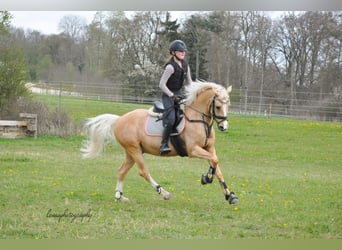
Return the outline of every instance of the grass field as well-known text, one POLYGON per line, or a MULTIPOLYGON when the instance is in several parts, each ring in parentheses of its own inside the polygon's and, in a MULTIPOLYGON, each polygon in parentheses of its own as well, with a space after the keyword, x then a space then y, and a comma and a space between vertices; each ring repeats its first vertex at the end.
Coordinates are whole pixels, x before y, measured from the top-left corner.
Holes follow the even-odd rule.
MULTIPOLYGON (((179 157, 163 158, 146 155, 146 161, 153 177, 166 189, 173 194, 173 200, 165 201, 139 176, 136 168, 131 169, 125 181, 125 196, 130 198, 130 203, 116 203, 113 198, 116 181, 116 171, 124 157, 122 149, 118 145, 109 146, 101 157, 90 160, 82 160, 79 151, 83 135, 64 138, 44 137, 10 140, 0 138, 0 239, 28 238, 33 239, 220 239, 241 238, 272 239, 342 238, 342 124, 272 118, 230 115, 230 129, 225 132, 217 132, 217 151, 227 184, 239 197, 240 203, 232 207, 226 202, 216 180, 210 185, 201 186, 199 177, 209 169, 206 161, 179 157)), ((63 98, 62 106, 79 125, 85 117, 106 113, 122 114, 133 109, 145 106, 79 99, 63 98)), ((37 97, 54 106, 59 102, 56 97, 37 97)))

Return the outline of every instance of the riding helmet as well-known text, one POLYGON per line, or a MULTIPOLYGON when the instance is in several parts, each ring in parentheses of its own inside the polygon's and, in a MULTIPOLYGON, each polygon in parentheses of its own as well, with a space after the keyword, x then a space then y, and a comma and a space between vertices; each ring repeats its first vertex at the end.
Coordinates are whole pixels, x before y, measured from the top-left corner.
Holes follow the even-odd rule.
POLYGON ((185 43, 181 40, 175 40, 170 43, 170 47, 169 49, 170 53, 173 51, 187 51, 187 49, 185 43))

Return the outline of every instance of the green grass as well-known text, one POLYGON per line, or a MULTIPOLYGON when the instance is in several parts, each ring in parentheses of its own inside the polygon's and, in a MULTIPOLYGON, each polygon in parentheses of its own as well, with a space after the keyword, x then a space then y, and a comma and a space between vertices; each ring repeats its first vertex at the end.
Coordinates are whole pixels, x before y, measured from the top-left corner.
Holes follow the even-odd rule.
MULTIPOLYGON (((80 99, 75 98, 62 96, 60 102, 58 96, 38 95, 34 95, 35 99, 47 103, 49 107, 53 109, 60 107, 67 112, 77 125, 79 125, 83 122, 84 118, 89 117, 95 116, 99 114, 106 113, 111 113, 121 115, 137 108, 136 104, 124 103, 108 101, 96 100, 97 99, 79 98, 80 99)), ((151 106, 142 104, 138 106, 140 108, 148 108, 151 106)))
MULTIPOLYGON (((210 185, 201 186, 199 177, 208 170, 207 161, 179 157, 163 158, 146 155, 146 162, 154 178, 166 189, 172 193, 173 199, 165 202, 139 175, 135 166, 128 174, 125 181, 125 196, 130 198, 130 203, 116 203, 113 199, 116 180, 116 171, 124 157, 123 151, 118 145, 109 146, 101 157, 90 160, 82 160, 79 151, 83 135, 65 138, 49 137, 28 138, 12 140, 0 139, 0 238, 5 239, 27 238, 32 239, 219 239, 241 238, 272 239, 342 238, 342 191, 341 187, 342 173, 342 125, 338 123, 328 123, 283 119, 230 115, 230 129, 226 132, 217 132, 217 151, 227 184, 239 197, 240 203, 234 206, 229 205, 225 200, 216 180, 210 185), (77 218, 72 222, 72 218, 55 218, 46 216, 50 208, 52 213, 63 214, 66 210, 75 214, 83 214, 90 211, 91 217, 77 218)), ((67 98, 63 98, 63 107, 75 121, 80 123, 84 118, 102 113, 122 114, 135 108, 148 106, 67 98)), ((57 99, 53 97, 44 99, 52 107, 57 99)))

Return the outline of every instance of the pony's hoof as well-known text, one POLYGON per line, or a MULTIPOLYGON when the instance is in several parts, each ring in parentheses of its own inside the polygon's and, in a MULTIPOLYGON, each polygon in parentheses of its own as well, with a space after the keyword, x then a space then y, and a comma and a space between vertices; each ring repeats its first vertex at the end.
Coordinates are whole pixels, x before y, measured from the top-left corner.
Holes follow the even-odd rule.
POLYGON ((126 197, 124 197, 120 191, 116 191, 115 196, 115 201, 118 202, 127 202, 130 200, 126 197))
POLYGON ((163 196, 164 200, 168 200, 172 199, 172 195, 170 193, 167 195, 163 196))
POLYGON ((203 174, 201 178, 201 183, 202 185, 209 184, 213 182, 213 178, 212 174, 210 179, 208 175, 209 174, 203 174))
POLYGON ((230 194, 226 195, 226 199, 229 203, 230 204, 237 204, 239 202, 238 198, 235 194, 234 192, 230 192, 230 194))
POLYGON ((168 192, 163 189, 162 188, 160 195, 162 195, 163 199, 166 200, 170 200, 172 197, 172 195, 168 192))
POLYGON ((126 197, 122 196, 119 198, 115 198, 115 201, 118 202, 127 202, 130 200, 126 197))

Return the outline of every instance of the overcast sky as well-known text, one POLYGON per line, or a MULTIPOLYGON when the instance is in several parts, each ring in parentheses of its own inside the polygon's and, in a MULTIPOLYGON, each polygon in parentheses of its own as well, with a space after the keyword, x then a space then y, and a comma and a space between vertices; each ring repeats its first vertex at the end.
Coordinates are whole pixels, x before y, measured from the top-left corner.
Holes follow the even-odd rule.
MULTIPOLYGON (((62 17, 69 15, 74 15, 84 17, 86 21, 87 25, 91 23, 95 15, 96 11, 9 11, 12 15, 11 25, 18 28, 36 30, 42 33, 47 35, 54 34, 59 34, 58 25, 62 17)), ((186 12, 182 11, 171 11, 172 18, 176 18, 183 19, 187 15, 193 13, 193 11, 186 12)), ((130 11, 126 12, 127 17, 128 16, 135 12, 130 11)))
MULTIPOLYGON (((94 18, 96 11, 10 11, 13 17, 11 21, 12 26, 19 28, 35 30, 47 35, 54 34, 59 34, 58 25, 62 17, 69 15, 74 15, 84 17, 86 21, 87 25, 91 23, 94 18)), ((194 13, 196 11, 171 11, 171 15, 173 19, 177 18, 177 19, 181 20, 194 13)), ((281 10, 276 12, 265 12, 275 17, 280 16, 281 13, 284 13, 281 10)), ((136 12, 133 11, 127 11, 125 15, 129 16, 136 12)))
POLYGON ((94 17, 96 11, 9 11, 12 15, 11 25, 15 27, 20 28, 36 30, 42 33, 47 35, 52 34, 56 34, 60 33, 58 29, 58 25, 63 16, 70 15, 75 15, 80 16, 85 18, 87 24, 90 24, 94 17))

